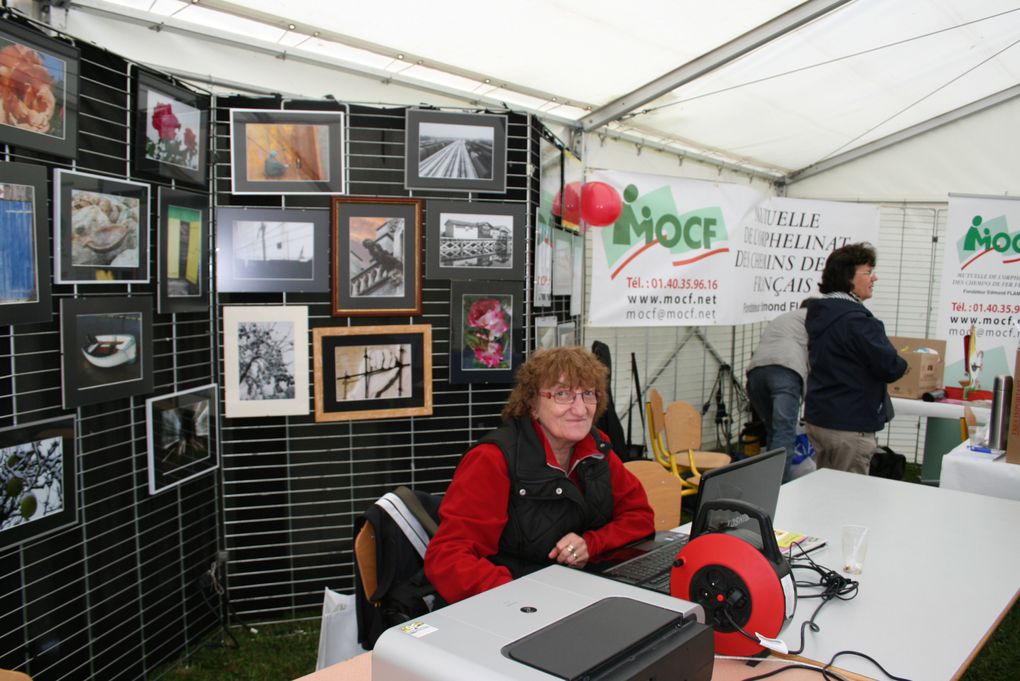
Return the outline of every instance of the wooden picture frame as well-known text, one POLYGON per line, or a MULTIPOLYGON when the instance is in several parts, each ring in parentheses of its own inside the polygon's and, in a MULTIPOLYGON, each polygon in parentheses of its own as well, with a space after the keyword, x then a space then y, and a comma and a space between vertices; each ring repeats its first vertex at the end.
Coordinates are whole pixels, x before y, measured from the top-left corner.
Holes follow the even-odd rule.
POLYGON ((457 280, 487 279, 492 280, 523 280, 525 276, 527 209, 523 203, 488 203, 457 201, 431 200, 426 203, 426 257, 427 273, 430 278, 457 280))
POLYGON ((69 159, 78 158, 78 129, 80 50, 76 47, 49 37, 8 20, 2 20, 0 24, 0 58, 9 53, 14 72, 2 82, 18 85, 0 85, 0 100, 7 102, 0 117, 0 142, 69 159), (29 98, 32 102, 22 107, 11 106, 12 102, 20 103, 29 98))
POLYGON ((450 313, 451 335, 449 365, 450 363, 450 384, 491 383, 512 383, 515 372, 523 362, 523 307, 524 287, 522 282, 478 281, 466 282, 454 281, 451 285, 451 309, 450 313))
POLYGON ((421 109, 408 109, 406 114, 405 133, 405 189, 443 189, 478 192, 506 193, 507 135, 508 119, 506 115, 452 112, 421 109))
POLYGON ((223 308, 224 386, 225 416, 229 418, 305 415, 309 412, 308 347, 308 308, 304 306, 229 306, 223 308))
POLYGON ((432 415, 431 326, 426 324, 377 326, 313 328, 313 344, 315 387, 315 421, 358 420, 432 415))
POLYGON ((1 163, 0 168, 0 325, 47 322, 52 318, 50 254, 46 214, 47 192, 47 170, 41 166, 19 163, 1 163))
POLYGON ((329 210, 219 207, 217 211, 217 291, 223 292, 329 292, 329 268, 330 215, 329 210))
POLYGON ((158 180, 172 180, 203 188, 208 186, 208 140, 210 96, 197 93, 182 86, 174 84, 150 71, 134 66, 132 78, 134 137, 132 158, 134 172, 148 178, 158 180))
POLYGON ((6 549, 56 530, 72 526, 77 523, 78 513, 74 415, 68 415, 0 429, 0 543, 0 548, 6 549))
POLYGON ((149 282, 149 240, 150 188, 149 184, 60 169, 54 171, 53 213, 55 281, 61 284, 116 284, 149 282))
POLYGON ((153 388, 152 300, 147 296, 123 297, 67 298, 60 300, 63 396, 64 409, 89 405, 151 392, 153 388))
POLYGON ((157 304, 159 313, 176 313, 201 312, 208 310, 210 304, 208 271, 210 223, 209 218, 209 195, 160 187, 158 192, 159 212, 158 248, 158 270, 159 276, 157 304))
POLYGON ((335 197, 332 202, 332 256, 333 316, 396 316, 421 314, 421 223, 422 201, 414 198, 373 198, 335 197))
POLYGON ((146 399, 147 454, 148 458, 148 488, 151 496, 217 469, 218 385, 214 383, 198 387, 146 399))
POLYGON ((319 111, 244 109, 230 109, 231 166, 231 191, 235 194, 337 194, 346 192, 345 142, 344 137, 346 117, 344 111, 319 111))

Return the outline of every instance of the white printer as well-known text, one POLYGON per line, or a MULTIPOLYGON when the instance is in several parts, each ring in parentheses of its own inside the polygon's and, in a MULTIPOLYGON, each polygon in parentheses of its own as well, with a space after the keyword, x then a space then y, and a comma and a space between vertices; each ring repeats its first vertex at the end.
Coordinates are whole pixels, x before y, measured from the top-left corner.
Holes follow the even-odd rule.
POLYGON ((375 644, 372 661, 373 681, 533 681, 557 679, 578 679, 623 681, 636 678, 685 678, 694 681, 711 679, 714 657, 712 629, 704 625, 704 613, 700 605, 555 564, 496 588, 386 630, 375 644))

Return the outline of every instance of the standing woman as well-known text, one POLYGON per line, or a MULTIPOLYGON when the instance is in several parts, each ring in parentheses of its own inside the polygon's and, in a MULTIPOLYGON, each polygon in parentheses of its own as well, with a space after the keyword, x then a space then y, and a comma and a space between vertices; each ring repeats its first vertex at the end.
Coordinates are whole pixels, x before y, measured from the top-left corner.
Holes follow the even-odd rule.
POLYGON ((504 425, 483 437, 462 459, 440 507, 441 523, 425 554, 425 575, 443 598, 451 603, 487 590, 554 563, 580 569, 602 553, 654 534, 653 514, 640 481, 624 467, 605 436, 591 425, 606 407, 608 370, 591 352, 579 347, 563 347, 536 351, 519 371, 510 397, 502 412, 504 425))
POLYGON ((883 429, 890 415, 886 413, 887 385, 904 375, 908 366, 887 337, 883 325, 862 303, 871 298, 877 277, 874 272, 877 259, 874 248, 864 242, 837 248, 827 259, 819 288, 824 297, 813 299, 809 304, 805 325, 808 333, 809 369, 804 416, 808 436, 817 453, 817 467, 868 474, 871 459, 877 445, 876 432, 883 429))

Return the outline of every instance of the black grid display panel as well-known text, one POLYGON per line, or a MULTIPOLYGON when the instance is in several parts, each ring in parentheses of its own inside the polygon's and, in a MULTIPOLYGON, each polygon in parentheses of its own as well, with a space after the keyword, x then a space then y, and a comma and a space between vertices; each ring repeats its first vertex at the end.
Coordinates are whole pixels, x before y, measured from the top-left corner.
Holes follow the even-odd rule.
MULTIPOLYGON (((211 313, 155 315, 156 241, 149 251, 150 284, 52 285, 52 320, 44 323, 0 327, 0 427, 19 426, 71 413, 75 415, 78 494, 64 501, 77 507, 76 524, 9 546, 0 533, 0 667, 23 670, 38 680, 137 679, 196 645, 219 622, 219 613, 207 604, 197 584, 215 557, 219 541, 217 477, 208 474, 151 497, 148 492, 145 399, 214 382, 211 313), (61 407, 60 300, 74 298, 125 297, 153 300, 153 393, 108 401, 68 411, 61 407)), ((96 47, 82 43, 78 155, 75 163, 9 146, 3 160, 45 165, 50 181, 48 196, 53 197, 52 169, 63 168, 120 179, 131 178, 129 154, 130 66, 124 59, 96 47)), ((151 183, 150 222, 156 225, 158 183, 151 183)))
MULTIPOLYGON (((401 325, 431 324, 433 412, 430 416, 318 423, 314 418, 314 394, 306 416, 222 419, 224 541, 229 554, 227 585, 232 607, 246 622, 320 616, 324 586, 345 593, 353 593, 353 525, 356 518, 379 497, 401 484, 436 494, 445 490, 463 453, 483 434, 499 424, 499 414, 509 393, 509 385, 453 385, 449 383, 450 321, 450 281, 423 278, 421 316, 333 317, 330 293, 220 293, 217 297, 217 313, 225 306, 299 305, 308 307, 309 327, 388 326, 399 332, 401 325)), ((231 195, 229 109, 343 110, 347 116, 347 195, 371 197, 411 197, 424 199, 422 268, 424 275, 428 199, 527 204, 529 224, 538 199, 536 122, 528 115, 508 113, 507 191, 503 194, 408 190, 404 189, 405 109, 338 104, 334 101, 239 97, 217 97, 214 121, 217 149, 214 178, 217 205, 329 209, 330 196, 231 195)), ((531 280, 533 230, 528 226, 526 280, 531 280)), ((530 284, 525 291, 525 329, 530 328, 530 284)), ((223 352, 222 326, 217 323, 217 346, 223 352)))

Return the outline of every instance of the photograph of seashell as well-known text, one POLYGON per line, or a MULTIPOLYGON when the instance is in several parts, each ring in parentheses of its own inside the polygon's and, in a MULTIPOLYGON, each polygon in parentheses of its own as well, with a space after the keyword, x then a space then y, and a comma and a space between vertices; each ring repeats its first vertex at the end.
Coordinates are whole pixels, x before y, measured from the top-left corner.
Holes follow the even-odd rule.
POLYGON ((139 266, 138 230, 140 201, 136 198, 72 189, 71 226, 71 261, 74 266, 113 268, 135 268, 139 266))

